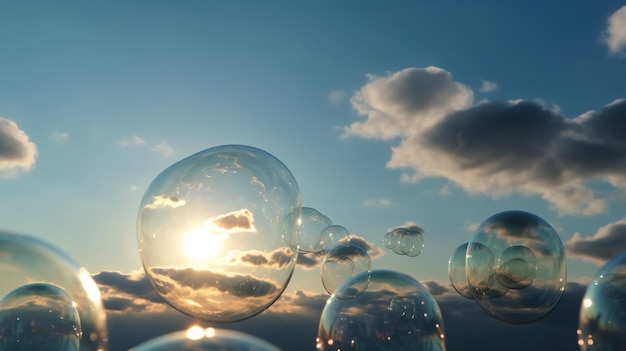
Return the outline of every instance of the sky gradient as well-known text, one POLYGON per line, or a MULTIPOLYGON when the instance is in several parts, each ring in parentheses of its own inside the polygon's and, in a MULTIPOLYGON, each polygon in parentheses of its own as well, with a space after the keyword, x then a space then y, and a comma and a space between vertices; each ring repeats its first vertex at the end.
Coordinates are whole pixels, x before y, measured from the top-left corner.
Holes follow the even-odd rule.
MULTIPOLYGON (((304 206, 315 208, 362 239, 372 258, 372 269, 398 270, 422 282, 439 301, 447 328, 449 351, 477 344, 492 334, 520 341, 519 348, 546 349, 528 337, 549 330, 568 339, 564 350, 575 350, 576 309, 586 286, 604 262, 626 250, 626 141, 626 8, 618 2, 584 3, 527 1, 523 6, 494 1, 465 2, 395 1, 391 3, 344 1, 294 4, 286 1, 252 2, 198 1, 179 3, 164 1, 22 2, 0 1, 0 194, 0 230, 33 235, 61 248, 91 272, 101 286, 109 314, 112 350, 123 350, 160 332, 185 327, 193 322, 179 314, 165 306, 143 278, 135 228, 140 201, 150 182, 168 166, 201 150, 225 144, 250 145, 269 152, 285 164, 298 182, 304 206), (447 272, 448 259, 455 248, 471 239, 473 229, 492 214, 511 209, 532 212, 549 222, 559 234, 567 253, 568 285, 563 301, 549 318, 528 326, 514 326, 492 320, 471 301, 465 301, 450 288, 447 272), (382 239, 392 228, 415 225, 424 230, 425 251, 417 257, 398 256, 384 247, 382 239), (141 312, 159 314, 162 325, 129 335, 127 323, 145 323, 141 312)), ((315 337, 319 314, 327 296, 319 278, 319 259, 301 257, 285 295, 265 314, 229 327, 239 327, 289 350, 290 343, 315 337), (282 341, 265 327, 264 320, 277 320, 306 337, 282 341), (288 323, 298 317, 302 324, 288 323)), ((499 337, 481 348, 498 350, 499 337)))

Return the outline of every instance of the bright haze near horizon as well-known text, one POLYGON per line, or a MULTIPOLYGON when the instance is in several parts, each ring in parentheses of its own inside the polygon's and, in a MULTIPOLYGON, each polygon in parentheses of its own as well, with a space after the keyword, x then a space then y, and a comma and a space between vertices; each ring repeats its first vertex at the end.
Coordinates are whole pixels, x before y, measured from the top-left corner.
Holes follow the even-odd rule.
MULTIPOLYGON (((0 230, 33 235, 62 249, 89 271, 100 285, 109 317, 112 350, 125 349, 160 333, 190 326, 195 321, 165 306, 144 281, 137 245, 136 224, 139 202, 150 182, 168 166, 199 151, 225 144, 245 144, 265 150, 283 162, 296 177, 304 206, 314 208, 369 243, 373 269, 390 269, 408 274, 428 286, 439 302, 448 328, 448 350, 474 346, 497 351, 499 339, 513 341, 509 347, 549 349, 542 337, 565 338, 563 350, 576 350, 577 311, 584 288, 603 264, 626 249, 626 40, 626 7, 615 1, 584 3, 558 1, 515 4, 498 1, 328 1, 299 3, 284 1, 138 1, 0 2, 0 230), (504 210, 524 210, 542 217, 556 229, 566 249, 568 288, 560 307, 539 324, 519 326, 496 321, 450 289, 447 260, 457 247, 471 239, 473 229, 489 216, 504 210), (394 228, 415 225, 425 230, 423 253, 416 257, 398 256, 383 246, 383 235, 394 228)), ((318 319, 327 295, 319 278, 319 262, 299 263, 284 296, 264 314, 226 327, 244 330, 289 349, 297 341, 313 349, 318 319), (278 326, 272 331, 264 322, 271 319, 278 326)))

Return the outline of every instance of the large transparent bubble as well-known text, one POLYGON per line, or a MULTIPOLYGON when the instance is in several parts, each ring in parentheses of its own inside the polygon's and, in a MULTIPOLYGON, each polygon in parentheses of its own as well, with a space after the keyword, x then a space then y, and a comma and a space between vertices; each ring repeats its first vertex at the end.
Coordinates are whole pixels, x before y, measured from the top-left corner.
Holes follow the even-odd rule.
POLYGON ((468 244, 466 255, 466 275, 469 288, 474 298, 481 308, 495 318, 510 323, 529 323, 543 318, 554 309, 562 297, 566 281, 566 267, 564 247, 556 231, 543 219, 533 214, 522 211, 506 211, 494 215, 485 220, 477 229, 473 237, 468 244))
POLYGON ((0 300, 0 350, 21 351, 47 350, 60 351, 79 351, 82 334, 79 313, 71 296, 60 287, 47 283, 33 283, 16 288, 0 300))
POLYGON ((238 331, 224 329, 208 328, 203 328, 199 326, 193 326, 186 330, 166 334, 147 341, 135 347, 130 349, 130 351, 233 351, 280 351, 279 348, 257 337, 238 331))
POLYGON ((404 350, 421 351, 446 351, 444 327, 439 306, 428 290, 420 283, 411 277, 402 273, 384 270, 374 270, 359 274, 343 283, 327 301, 321 315, 316 343, 316 350, 334 351, 345 350, 380 351, 404 350), (345 298, 353 295, 355 286, 367 285, 366 290, 353 298, 345 298))
POLYGON ((581 351, 603 351, 626 350, 626 252, 615 257, 608 262, 597 272, 593 282, 587 288, 583 298, 579 314, 578 344, 581 351))
MULTIPOLYGON (((364 249, 357 245, 348 243, 337 246, 330 250, 323 259, 321 271, 321 279, 324 287, 329 294, 332 294, 343 282, 360 273, 369 272, 371 268, 371 260, 369 254, 364 249)), ((354 285, 354 296, 361 294, 367 287, 367 283, 360 286, 354 285)))
MULTIPOLYGON (((31 323, 42 325, 38 316, 34 316, 34 310, 40 311, 38 306, 47 304, 51 307, 55 306, 50 313, 56 316, 61 316, 69 294, 73 308, 78 312, 82 336, 80 340, 80 351, 103 351, 108 349, 108 337, 105 311, 103 307, 99 289, 89 273, 65 253, 48 243, 34 237, 0 231, 0 255, 2 263, 0 267, 0 276, 2 280, 0 287, 0 296, 4 297, 1 304, 3 316, 0 329, 11 331, 21 327, 4 317, 16 313, 29 313, 31 323), (27 311, 26 305, 31 305, 33 309, 27 311)), ((67 338, 69 350, 75 338, 64 328, 61 335, 49 340, 53 343, 67 338)), ((34 334, 38 332, 25 327, 24 332, 34 334)), ((72 310, 66 312, 70 317, 72 310)))
POLYGON ((190 156, 172 165, 159 174, 148 187, 141 201, 138 217, 137 233, 140 256, 146 275, 156 292, 169 304, 185 314, 205 321, 222 323, 239 321, 253 316, 265 310, 277 300, 287 286, 296 264, 301 206, 300 192, 294 177, 283 163, 269 153, 256 148, 240 145, 225 145, 208 149, 190 156))
POLYGON ((309 253, 315 253, 323 250, 322 237, 322 233, 324 229, 332 225, 332 221, 316 209, 309 207, 302 207, 302 215, 300 235, 300 241, 299 248, 300 252, 309 253))

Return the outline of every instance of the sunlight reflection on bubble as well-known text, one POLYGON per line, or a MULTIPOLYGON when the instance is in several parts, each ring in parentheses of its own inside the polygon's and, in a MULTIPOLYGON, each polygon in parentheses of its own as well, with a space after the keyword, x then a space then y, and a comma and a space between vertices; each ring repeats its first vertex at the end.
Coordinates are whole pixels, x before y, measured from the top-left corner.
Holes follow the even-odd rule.
POLYGON ((280 349, 266 341, 252 335, 237 331, 224 329, 210 328, 203 328, 199 326, 193 326, 186 330, 165 334, 142 343, 130 349, 130 351, 219 351, 280 351, 280 349))
POLYGON ((185 314, 208 322, 233 322, 249 318, 265 310, 278 299, 288 284, 295 266, 298 252, 299 228, 302 208, 299 188, 293 176, 283 163, 265 151, 242 145, 224 145, 201 151, 172 165, 159 174, 148 187, 142 199, 137 220, 137 236, 141 260, 148 279, 157 293, 169 304, 185 314))
POLYGON ((446 351, 444 326, 438 304, 429 291, 412 277, 398 272, 382 270, 374 270, 369 273, 361 273, 343 283, 329 299, 325 305, 320 318, 316 348, 320 351, 358 350, 375 351, 410 350, 419 351, 446 351), (339 298, 341 294, 346 294, 357 285, 361 285, 367 282, 367 290, 351 299, 339 298))
POLYGON ((489 217, 477 228, 473 237, 468 243, 466 255, 466 274, 470 291, 481 308, 495 318, 510 323, 529 323, 541 319, 551 312, 561 299, 565 288, 566 276, 565 250, 557 233, 545 220, 531 213, 520 211, 505 211, 489 217))

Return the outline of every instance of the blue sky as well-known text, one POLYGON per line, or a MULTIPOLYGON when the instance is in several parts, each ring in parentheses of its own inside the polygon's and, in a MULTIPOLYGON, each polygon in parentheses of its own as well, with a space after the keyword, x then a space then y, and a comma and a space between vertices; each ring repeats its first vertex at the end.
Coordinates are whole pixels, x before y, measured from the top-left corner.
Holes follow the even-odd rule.
MULTIPOLYGON (((551 223, 568 249, 568 281, 585 284, 609 257, 626 249, 624 146, 626 99, 626 11, 617 0, 590 4, 530 1, 520 5, 495 1, 308 2, 142 1, 76 2, 51 3, 1 1, 0 6, 0 189, 0 229, 34 235, 63 249, 94 274, 111 271, 129 275, 141 268, 134 227, 141 196, 154 177, 174 162, 199 151, 222 144, 245 144, 260 148, 279 158, 294 174, 302 194, 302 205, 314 208, 385 251, 372 261, 372 268, 399 270, 420 280, 447 283, 447 260, 455 248, 471 238, 473 227, 494 213, 513 208, 533 212, 551 223), (388 230, 411 223, 425 229, 425 252, 413 259, 386 251, 381 240, 388 230), (510 121, 525 121, 512 128, 510 121)), ((288 292, 324 293, 312 270, 297 268, 288 292)))

